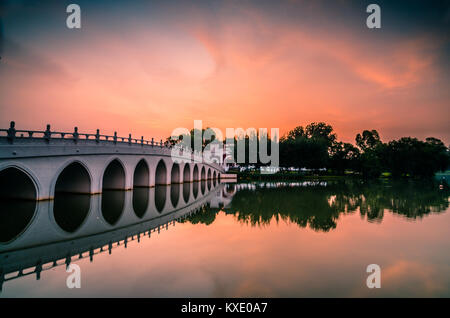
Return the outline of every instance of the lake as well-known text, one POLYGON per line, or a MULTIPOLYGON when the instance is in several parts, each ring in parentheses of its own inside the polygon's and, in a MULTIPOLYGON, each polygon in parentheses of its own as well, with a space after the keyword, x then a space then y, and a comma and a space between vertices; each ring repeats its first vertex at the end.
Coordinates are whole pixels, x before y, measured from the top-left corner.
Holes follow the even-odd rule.
POLYGON ((99 195, 57 194, 54 201, 5 201, 0 204, 0 264, 2 289, 0 297, 450 297, 450 234, 449 191, 430 181, 383 181, 344 180, 324 181, 233 183, 198 182, 152 188, 138 188, 132 191, 109 191, 99 195), (381 269, 381 288, 368 288, 366 282, 368 275, 367 266, 376 263, 381 269), (78 265, 80 272, 80 288, 68 288, 66 280, 72 273, 65 270, 72 264, 78 265))

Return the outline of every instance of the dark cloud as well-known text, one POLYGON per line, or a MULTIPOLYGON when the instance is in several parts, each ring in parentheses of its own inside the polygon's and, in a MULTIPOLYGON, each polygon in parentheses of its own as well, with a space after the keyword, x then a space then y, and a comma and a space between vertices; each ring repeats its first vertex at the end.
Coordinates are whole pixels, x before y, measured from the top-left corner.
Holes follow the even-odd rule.
POLYGON ((4 38, 4 34, 3 27, 1 19, 0 20, 0 59, 2 58, 3 54, 4 38))
POLYGON ((25 46, 7 38, 4 38, 3 43, 4 43, 4 47, 2 59, 2 63, 4 63, 5 71, 11 71, 17 74, 22 74, 28 76, 38 75, 56 79, 59 81, 63 80, 74 80, 73 76, 60 64, 52 59, 45 56, 25 46))

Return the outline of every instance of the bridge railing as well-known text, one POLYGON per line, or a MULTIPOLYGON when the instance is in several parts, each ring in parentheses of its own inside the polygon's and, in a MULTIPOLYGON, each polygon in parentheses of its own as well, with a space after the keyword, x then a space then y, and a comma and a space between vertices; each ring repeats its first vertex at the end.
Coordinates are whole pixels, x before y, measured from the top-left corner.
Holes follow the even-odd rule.
POLYGON ((146 141, 142 135, 140 139, 132 138, 131 134, 127 137, 117 136, 117 132, 114 132, 114 135, 105 135, 101 134, 98 128, 95 134, 89 133, 81 133, 78 131, 78 127, 75 127, 73 132, 66 132, 52 131, 50 125, 47 125, 45 130, 20 130, 15 128, 15 122, 11 121, 9 129, 0 129, 0 138, 2 137, 7 139, 8 143, 13 144, 17 140, 31 140, 29 139, 43 140, 48 143, 52 140, 72 140, 75 144, 80 140, 91 140, 98 143, 103 142, 107 142, 123 144, 157 147, 171 149, 175 148, 180 150, 181 154, 187 152, 195 156, 203 157, 206 155, 203 152, 190 149, 179 144, 172 145, 171 143, 162 141, 162 138, 159 142, 154 140, 154 138, 146 141))

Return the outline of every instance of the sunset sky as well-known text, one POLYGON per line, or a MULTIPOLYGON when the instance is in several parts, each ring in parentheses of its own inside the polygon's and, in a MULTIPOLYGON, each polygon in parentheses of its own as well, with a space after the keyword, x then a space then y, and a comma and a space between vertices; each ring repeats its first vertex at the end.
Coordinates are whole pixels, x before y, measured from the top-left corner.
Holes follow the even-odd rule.
POLYGON ((449 1, 312 1, 301 0, 281 1, 80 1, 1 1, 0 10, 0 125, 4 129, 15 119, 18 129, 44 129, 48 122, 53 129, 71 131, 75 125, 83 132, 94 132, 98 127, 102 133, 125 135, 165 138, 177 127, 192 128, 194 119, 203 120, 203 125, 223 129, 229 127, 280 128, 281 135, 296 126, 324 120, 333 126, 341 140, 353 143, 356 134, 364 129, 377 129, 384 141, 405 136, 424 138, 432 135, 450 144, 450 71, 450 9, 449 1), (77 2, 81 8, 82 27, 78 31, 66 28, 66 5, 77 2), (381 8, 382 29, 371 30, 366 27, 366 5, 377 2, 381 8))

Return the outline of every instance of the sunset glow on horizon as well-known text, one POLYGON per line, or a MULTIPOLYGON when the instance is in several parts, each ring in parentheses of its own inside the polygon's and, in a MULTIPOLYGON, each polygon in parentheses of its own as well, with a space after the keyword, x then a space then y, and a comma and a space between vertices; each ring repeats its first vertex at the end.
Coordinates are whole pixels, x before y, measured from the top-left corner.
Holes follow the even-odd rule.
POLYGON ((63 1, 59 4, 52 2, 38 8, 31 4, 6 1, 0 8, 3 49, 0 62, 0 127, 5 128, 15 119, 18 129, 44 129, 46 124, 59 131, 71 131, 75 125, 83 132, 94 132, 98 127, 103 134, 111 134, 115 131, 124 136, 164 139, 177 127, 193 128, 194 120, 202 120, 204 127, 231 128, 280 128, 281 136, 296 126, 322 121, 334 126, 340 140, 354 143, 355 135, 365 129, 377 129, 384 142, 407 135, 421 139, 432 136, 450 143, 449 117, 449 41, 448 28, 450 12, 417 12, 406 18, 401 9, 379 1, 383 10, 382 29, 369 31, 365 24, 367 2, 341 1, 331 4, 325 1, 307 2, 298 0, 275 3, 268 1, 183 1, 172 3, 166 1, 140 2, 126 4, 119 1, 77 1, 82 11, 82 29, 70 31, 65 24, 67 3, 63 1))

